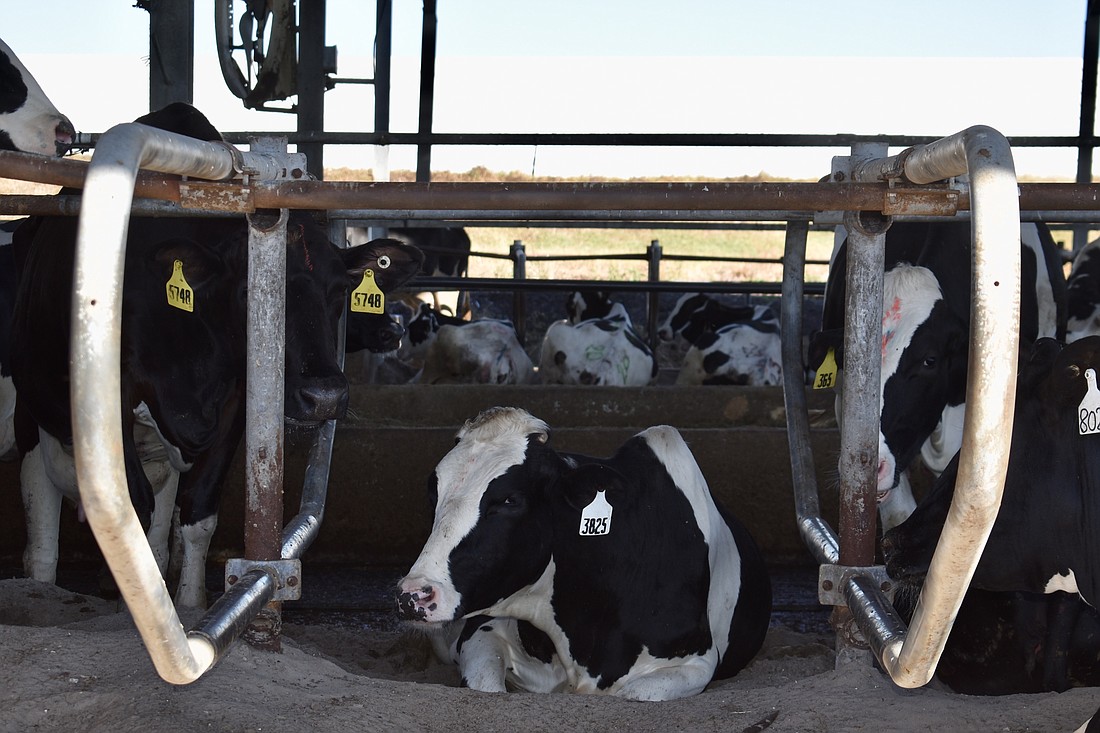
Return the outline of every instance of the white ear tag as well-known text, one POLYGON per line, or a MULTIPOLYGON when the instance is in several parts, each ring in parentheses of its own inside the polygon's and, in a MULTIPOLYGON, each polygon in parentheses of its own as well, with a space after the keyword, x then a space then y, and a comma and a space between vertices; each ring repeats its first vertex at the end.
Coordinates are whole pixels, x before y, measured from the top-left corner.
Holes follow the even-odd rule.
POLYGON ((582 510, 579 532, 579 536, 593 536, 610 534, 611 520, 613 508, 606 500, 604 490, 599 490, 590 504, 582 510))
POLYGON ((1087 391, 1078 409, 1079 433, 1083 435, 1100 433, 1100 390, 1097 386, 1096 371, 1090 368, 1085 370, 1085 376, 1087 384, 1087 391))

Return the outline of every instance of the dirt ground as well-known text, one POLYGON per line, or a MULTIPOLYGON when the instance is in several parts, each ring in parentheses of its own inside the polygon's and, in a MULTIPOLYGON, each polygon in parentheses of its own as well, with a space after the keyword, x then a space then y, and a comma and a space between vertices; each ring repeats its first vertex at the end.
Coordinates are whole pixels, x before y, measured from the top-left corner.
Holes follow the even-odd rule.
POLYGON ((436 662, 423 639, 402 634, 313 623, 285 625, 283 653, 260 652, 240 642, 215 669, 191 686, 175 687, 159 679, 127 614, 112 603, 22 578, 0 581, 0 731, 320 731, 700 731, 1073 731, 1098 708, 1100 689, 1077 689, 1061 694, 968 697, 932 688, 900 690, 870 666, 857 665, 836 671, 829 637, 773 628, 761 655, 736 678, 715 684, 694 698, 659 703, 642 703, 594 696, 479 693, 458 687, 455 670, 436 662))

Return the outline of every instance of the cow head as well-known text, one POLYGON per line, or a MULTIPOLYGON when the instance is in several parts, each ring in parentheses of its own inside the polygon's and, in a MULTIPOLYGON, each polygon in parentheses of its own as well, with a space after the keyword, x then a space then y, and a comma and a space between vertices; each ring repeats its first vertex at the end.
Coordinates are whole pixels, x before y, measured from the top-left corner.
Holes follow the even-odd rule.
POLYGON ((75 129, 69 120, 56 109, 36 81, 7 45, 0 41, 0 150, 11 150, 51 155, 63 155, 72 144, 75 134, 75 129))
POLYGON ((492 408, 466 423, 457 433, 455 446, 439 463, 429 483, 435 514, 431 534, 408 575, 400 582, 397 591, 397 611, 402 619, 431 624, 445 622, 488 608, 526 586, 536 583, 550 561, 551 513, 547 506, 547 489, 565 464, 546 444, 549 432, 546 423, 517 408, 492 408))
MULTIPOLYGON (((964 402, 968 351, 967 326, 948 306, 942 297, 940 286, 934 274, 928 268, 901 264, 885 273, 883 281, 884 300, 881 343, 879 459, 877 473, 877 490, 881 502, 897 484, 901 473, 916 456, 923 442, 935 429, 944 408, 964 402)), ((844 368, 843 331, 839 328, 814 333, 810 343, 809 364, 814 370, 819 369, 829 349, 833 349, 838 369, 844 368)), ((837 410, 839 415, 840 398, 838 393, 837 410)))
POLYGON ((682 295, 658 331, 659 338, 664 341, 672 341, 678 335, 689 343, 694 343, 704 332, 713 331, 736 322, 748 322, 758 316, 757 309, 753 306, 732 306, 722 303, 703 293, 682 295))
MULTIPOLYGON (((1093 531, 1100 493, 1100 434, 1081 435, 1078 409, 1087 391, 1086 369, 1100 370, 1100 337, 1088 337, 1063 347, 1052 338, 1021 345, 1011 449, 1006 481, 997 518, 972 581, 972 586, 989 590, 1049 591, 1048 584, 1074 570, 1083 598, 1094 606, 1100 599, 1085 577, 1094 563, 1093 531)), ((881 543, 888 573, 902 583, 918 587, 922 583, 952 504, 960 459, 957 455, 908 519, 885 534, 881 543)))
POLYGON ((384 293, 399 287, 417 272, 422 263, 422 255, 415 247, 392 239, 378 239, 355 247, 340 249, 330 242, 321 226, 306 211, 291 214, 288 226, 286 308, 286 375, 285 414, 292 424, 310 424, 344 416, 348 399, 348 383, 335 358, 339 320, 350 292, 362 283, 366 269, 372 271, 375 284, 384 293))
POLYGON ((605 317, 611 312, 612 304, 607 293, 603 291, 593 290, 584 290, 570 293, 567 297, 565 307, 568 321, 572 324, 577 324, 586 320, 605 317))

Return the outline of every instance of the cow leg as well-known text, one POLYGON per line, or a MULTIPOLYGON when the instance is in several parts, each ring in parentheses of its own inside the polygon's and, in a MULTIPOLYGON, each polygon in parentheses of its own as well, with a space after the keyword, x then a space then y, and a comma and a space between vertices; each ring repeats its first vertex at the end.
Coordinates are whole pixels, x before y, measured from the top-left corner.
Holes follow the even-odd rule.
MULTIPOLYGON (((167 577, 170 554, 169 545, 176 505, 176 497, 180 474, 165 461, 158 466, 161 470, 149 476, 154 490, 154 510, 147 536, 148 541, 162 576, 167 577)), ((149 470, 148 464, 144 467, 149 470)))
POLYGON ((492 618, 477 615, 466 622, 459 638, 454 645, 453 656, 458 665, 464 685, 475 690, 487 692, 502 692, 512 689, 541 693, 559 692, 566 688, 568 680, 564 667, 555 657, 552 643, 546 635, 528 625, 529 634, 525 637, 520 633, 518 620, 510 618, 492 618))
MULTIPOLYGON (((716 654, 713 650, 707 655, 693 657, 681 663, 670 660, 662 660, 654 659, 649 662, 655 667, 651 671, 634 676, 627 682, 612 692, 617 696, 638 700, 663 701, 696 695, 701 692, 712 679, 716 665, 716 654)), ((596 690, 584 690, 591 693, 596 690)))
POLYGON ((11 377, 0 377, 0 460, 17 460, 18 454, 15 443, 14 415, 16 398, 15 389, 11 377))
POLYGON ((46 468, 43 445, 40 443, 23 458, 20 472, 21 488, 27 527, 27 543, 23 557, 24 573, 28 578, 55 584, 58 555, 58 539, 62 494, 49 478, 46 468))
POLYGON ((178 525, 178 536, 174 536, 173 555, 179 557, 179 583, 174 599, 177 606, 181 606, 206 608, 206 559, 211 540, 217 524, 217 514, 211 515, 190 525, 180 524, 178 518, 180 513, 176 512, 177 519, 173 524, 178 525))

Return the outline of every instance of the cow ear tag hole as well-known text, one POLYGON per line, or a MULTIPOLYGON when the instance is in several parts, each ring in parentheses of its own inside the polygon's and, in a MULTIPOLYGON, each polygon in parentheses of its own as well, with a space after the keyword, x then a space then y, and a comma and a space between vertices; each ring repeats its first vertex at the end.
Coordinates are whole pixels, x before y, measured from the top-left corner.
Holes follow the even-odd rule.
POLYGON ((1100 433, 1100 390, 1097 386, 1096 371, 1090 368, 1085 370, 1085 376, 1087 384, 1087 391, 1078 408, 1079 434, 1083 435, 1100 433))
POLYGON ((813 386, 814 389, 823 389, 832 387, 836 384, 837 366, 835 358, 835 348, 829 348, 821 365, 817 371, 813 386))
POLYGON ((182 260, 176 259, 173 264, 173 272, 166 284, 167 303, 171 306, 190 313, 194 310, 194 295, 193 290, 184 277, 182 260))
POLYGON ((603 490, 598 490, 593 500, 582 510, 579 531, 579 536, 596 536, 609 534, 611 525, 611 519, 613 508, 607 501, 603 490))
MULTIPOLYGON (((361 284, 351 293, 350 304, 350 310, 357 313, 380 314, 385 312, 385 296, 375 282, 374 272, 370 269, 364 269, 361 284)), ((388 268, 388 257, 386 265, 388 268)))

